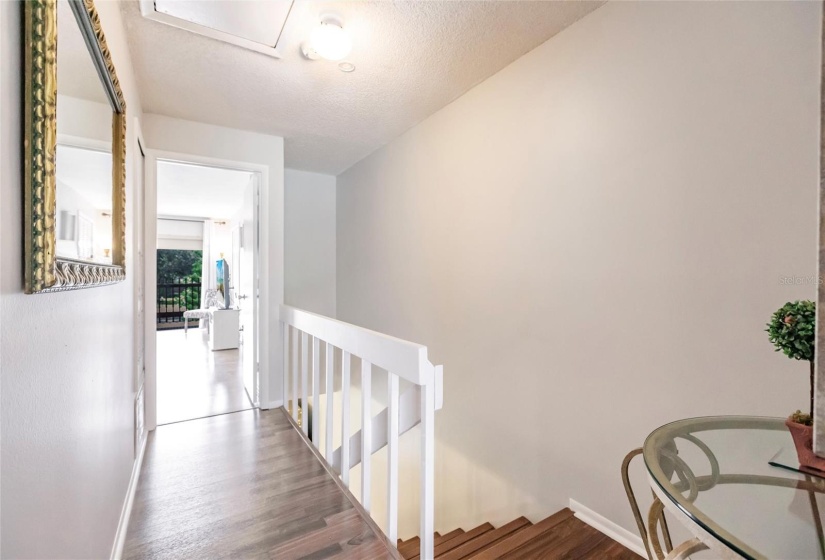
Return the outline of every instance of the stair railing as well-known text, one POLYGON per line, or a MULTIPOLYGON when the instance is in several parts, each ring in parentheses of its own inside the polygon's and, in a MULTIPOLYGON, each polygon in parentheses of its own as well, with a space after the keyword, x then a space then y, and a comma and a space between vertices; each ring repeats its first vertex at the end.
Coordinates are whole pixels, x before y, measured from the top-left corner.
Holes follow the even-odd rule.
POLYGON ((397 541, 398 532, 399 436, 420 423, 421 450, 420 455, 420 559, 432 559, 434 548, 434 473, 435 457, 434 414, 442 406, 443 368, 430 363, 427 356, 427 347, 289 306, 281 306, 280 311, 284 340, 284 403, 296 421, 301 417, 301 428, 320 452, 320 413, 311 414, 308 403, 320 408, 321 381, 320 344, 325 344, 324 376, 326 425, 324 457, 339 475, 346 488, 350 487, 350 468, 361 463, 361 504, 365 511, 371 512, 371 456, 386 445, 388 449, 387 472, 387 537, 394 546, 397 541), (361 430, 350 435, 350 363, 352 355, 361 359, 361 430), (372 417, 372 365, 388 372, 387 393, 387 408, 372 417), (334 410, 334 354, 337 348, 341 353, 341 411, 334 410), (342 445, 333 450, 335 412, 340 414, 342 445), (400 395, 401 378, 414 385, 400 395))

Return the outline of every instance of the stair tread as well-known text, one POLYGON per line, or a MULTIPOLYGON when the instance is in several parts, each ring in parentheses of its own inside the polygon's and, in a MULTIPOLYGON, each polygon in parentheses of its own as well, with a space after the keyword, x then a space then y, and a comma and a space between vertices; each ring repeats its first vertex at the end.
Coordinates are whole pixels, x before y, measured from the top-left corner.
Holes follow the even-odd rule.
POLYGON ((588 556, 595 548, 609 544, 613 540, 600 532, 588 526, 587 527, 588 531, 584 535, 581 526, 582 522, 576 518, 575 520, 580 527, 576 530, 576 534, 563 539, 557 546, 558 558, 580 558, 588 556))
POLYGON ((459 528, 454 530, 443 535, 436 535, 434 542, 434 544, 436 547, 443 543, 463 534, 465 532, 459 528))
POLYGON ((420 540, 418 536, 416 536, 405 541, 398 546, 398 550, 402 557, 407 558, 413 555, 418 555, 420 548, 420 540))
POLYGON ((608 560, 639 560, 640 556, 623 545, 608 538, 609 541, 600 546, 601 557, 608 560))
POLYGON ((534 525, 529 526, 525 526, 501 540, 496 544, 477 553, 473 553, 468 557, 477 560, 495 560, 503 557, 557 526, 573 516, 573 512, 569 508, 565 508, 542 521, 534 525))
POLYGON ((460 560, 468 557, 472 554, 481 552, 485 550, 518 530, 532 525, 530 521, 523 517, 519 518, 491 531, 485 533, 449 551, 445 554, 439 557, 439 560, 460 560))
MULTIPOLYGON (((434 557, 438 560, 533 560, 539 558, 543 560, 595 559, 604 560, 639 560, 636 554, 575 517, 570 509, 566 508, 534 525, 524 517, 520 517, 498 528, 494 528, 490 523, 485 523, 469 531, 458 529, 443 534, 434 533, 434 557)), ((414 537, 406 541, 398 540, 398 551, 407 560, 420 560, 420 537, 414 537)))
POLYGON ((595 535, 589 532, 582 531, 582 522, 573 517, 569 518, 556 525, 550 530, 544 532, 507 554, 502 556, 500 560, 525 560, 540 557, 548 560, 553 559, 570 558, 568 551, 580 544, 589 545, 588 549, 597 545, 605 537, 600 533, 594 531, 595 535))
MULTIPOLYGON (((463 544, 468 541, 473 539, 494 529, 490 523, 485 523, 473 529, 442 543, 434 548, 434 554, 435 558, 439 558, 443 554, 463 544)), ((409 560, 418 560, 419 556, 416 554, 415 556, 411 556, 409 560)))
MULTIPOLYGON (((398 540, 397 548, 403 557, 406 559, 418 558, 420 551, 420 538, 416 536, 406 541, 399 539, 398 540)), ((442 543, 465 533, 463 530, 459 528, 442 535, 436 531, 434 534, 434 545, 438 546, 442 543)))

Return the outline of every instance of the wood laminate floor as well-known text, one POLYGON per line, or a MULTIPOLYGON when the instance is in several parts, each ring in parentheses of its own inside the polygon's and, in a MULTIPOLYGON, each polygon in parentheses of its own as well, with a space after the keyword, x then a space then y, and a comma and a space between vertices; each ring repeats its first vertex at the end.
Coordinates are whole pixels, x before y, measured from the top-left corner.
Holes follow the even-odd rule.
POLYGON ((267 411, 251 410, 158 427, 150 434, 127 534, 124 555, 125 559, 209 559, 238 558, 258 560, 271 559, 381 559, 393 557, 383 539, 376 535, 324 468, 280 409, 267 411))
POLYGON ((253 408, 243 384, 243 367, 240 349, 211 352, 208 346, 208 335, 206 329, 190 328, 186 334, 183 330, 157 331, 157 424, 165 424, 253 408))

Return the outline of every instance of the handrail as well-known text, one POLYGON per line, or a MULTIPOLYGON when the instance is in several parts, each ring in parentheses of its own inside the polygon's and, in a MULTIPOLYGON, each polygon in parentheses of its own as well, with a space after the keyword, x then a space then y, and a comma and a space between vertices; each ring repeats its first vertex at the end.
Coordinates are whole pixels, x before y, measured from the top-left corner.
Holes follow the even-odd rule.
POLYGON ((391 372, 417 385, 426 385, 434 379, 435 366, 428 360, 426 346, 410 342, 348 323, 285 305, 280 305, 281 321, 334 346, 366 360, 374 365, 391 372))

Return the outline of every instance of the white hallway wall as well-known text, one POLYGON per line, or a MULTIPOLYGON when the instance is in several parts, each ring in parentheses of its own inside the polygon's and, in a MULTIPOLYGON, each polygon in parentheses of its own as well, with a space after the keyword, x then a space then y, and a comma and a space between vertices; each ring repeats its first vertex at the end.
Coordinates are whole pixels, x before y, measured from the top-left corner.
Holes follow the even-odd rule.
POLYGON ((284 177, 285 189, 285 302, 289 305, 335 318, 336 310, 336 248, 335 244, 336 228, 336 180, 334 176, 290 169, 286 169, 284 177))
POLYGON ((814 297, 813 285, 783 285, 781 277, 816 275, 820 31, 821 5, 813 2, 753 3, 610 2, 337 177, 337 310, 340 319, 429 345, 433 362, 445 364, 444 410, 438 414, 438 528, 470 527, 486 519, 499 524, 525 512, 534 519, 565 506, 570 496, 629 529, 634 528, 619 477, 620 459, 654 428, 677 418, 715 414, 785 415, 806 403, 806 368, 774 353, 763 330, 770 313, 787 300, 814 297))
MULTIPOLYGON (((21 2, 0 2, 0 97, 3 101, 0 134, 0 198, 3 202, 0 220, 0 250, 5 261, 0 272, 0 359, 2 366, 0 409, 2 456, 0 467, 1 556, 5 558, 106 558, 110 555, 134 460, 133 323, 133 262, 132 239, 135 163, 133 137, 127 133, 127 279, 113 286, 54 294, 24 295, 22 284, 22 154, 21 85, 22 73, 21 2)), ((118 4, 98 1, 97 7, 128 106, 129 127, 141 110, 118 4)))

